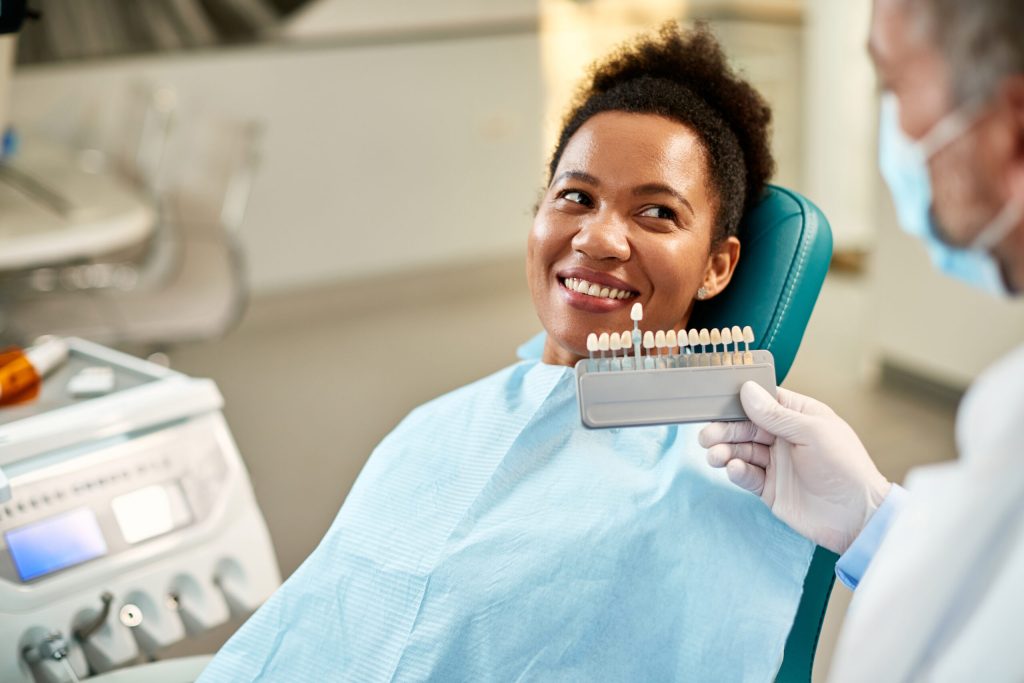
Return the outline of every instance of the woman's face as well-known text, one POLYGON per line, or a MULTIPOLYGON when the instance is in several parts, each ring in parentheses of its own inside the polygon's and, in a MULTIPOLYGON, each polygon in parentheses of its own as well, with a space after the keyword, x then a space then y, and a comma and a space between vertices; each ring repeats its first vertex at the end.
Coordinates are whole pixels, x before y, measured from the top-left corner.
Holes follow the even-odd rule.
POLYGON ((710 191, 704 148, 689 127, 658 115, 605 112, 591 118, 571 137, 560 159, 552 182, 540 203, 528 241, 527 271, 534 305, 548 335, 543 357, 545 363, 571 365, 586 354, 587 333, 632 330, 630 311, 635 302, 643 303, 642 330, 678 330, 686 325, 698 288, 705 287, 710 298, 727 286, 739 255, 739 240, 731 237, 709 254, 717 201, 710 191))

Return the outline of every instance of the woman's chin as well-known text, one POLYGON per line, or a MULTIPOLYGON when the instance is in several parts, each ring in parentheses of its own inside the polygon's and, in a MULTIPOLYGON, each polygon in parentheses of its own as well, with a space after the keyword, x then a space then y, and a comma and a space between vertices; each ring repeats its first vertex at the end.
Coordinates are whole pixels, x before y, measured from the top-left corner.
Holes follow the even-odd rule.
POLYGON ((586 333, 554 331, 550 327, 547 331, 547 338, 542 358, 545 363, 573 366, 580 359, 587 355, 586 346, 586 333))

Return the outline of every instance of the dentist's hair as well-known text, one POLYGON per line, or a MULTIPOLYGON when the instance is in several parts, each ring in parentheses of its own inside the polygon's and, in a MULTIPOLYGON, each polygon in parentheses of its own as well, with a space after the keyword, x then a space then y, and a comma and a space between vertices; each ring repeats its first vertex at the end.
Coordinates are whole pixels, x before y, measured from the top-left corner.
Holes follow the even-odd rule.
POLYGON ((903 0, 916 12, 927 37, 934 42, 951 70, 953 94, 959 104, 988 99, 994 95, 1001 81, 1008 76, 1024 74, 1024 2, 1020 0, 903 0))
POLYGON ((684 30, 675 22, 667 22, 655 34, 645 34, 626 44, 592 66, 588 77, 579 90, 564 121, 557 145, 550 161, 548 183, 552 180, 567 143, 585 122, 599 113, 610 111, 658 115, 678 121, 693 130, 702 143, 708 168, 712 195, 718 203, 711 245, 737 232, 743 213, 759 201, 775 166, 770 147, 770 108, 762 96, 730 67, 720 45, 706 25, 700 24, 690 30, 684 30))

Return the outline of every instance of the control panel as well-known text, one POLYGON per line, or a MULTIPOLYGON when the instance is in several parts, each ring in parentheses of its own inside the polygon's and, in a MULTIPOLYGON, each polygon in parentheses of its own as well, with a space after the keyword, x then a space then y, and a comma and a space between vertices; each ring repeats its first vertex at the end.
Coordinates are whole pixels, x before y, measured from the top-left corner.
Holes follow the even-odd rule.
MULTIPOLYGON (((11 498, 0 505, 0 681, 15 683, 75 681, 158 658, 164 648, 255 610, 281 583, 271 542, 240 456, 219 407, 219 394, 210 382, 175 375, 140 384, 87 408, 100 409, 93 422, 72 414, 52 422, 53 433, 37 420, 21 430, 0 424, 0 464, 9 480, 11 498), (80 439, 52 438, 69 424, 81 432, 80 439), (161 381, 167 384, 161 403, 161 381)), ((107 362, 121 361, 120 355, 81 342, 77 351, 98 354, 107 362)), ((39 417, 60 418, 61 407, 39 417)))

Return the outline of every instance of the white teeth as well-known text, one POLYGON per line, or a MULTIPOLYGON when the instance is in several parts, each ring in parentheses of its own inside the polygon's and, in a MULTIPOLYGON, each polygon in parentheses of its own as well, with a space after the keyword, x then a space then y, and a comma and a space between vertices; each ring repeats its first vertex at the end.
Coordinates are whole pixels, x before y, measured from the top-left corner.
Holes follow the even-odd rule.
POLYGON ((564 286, 573 291, 595 297, 603 298, 618 299, 620 300, 629 298, 633 295, 628 291, 615 288, 602 287, 601 285, 595 284, 582 279, 574 278, 566 278, 564 281, 564 286))

